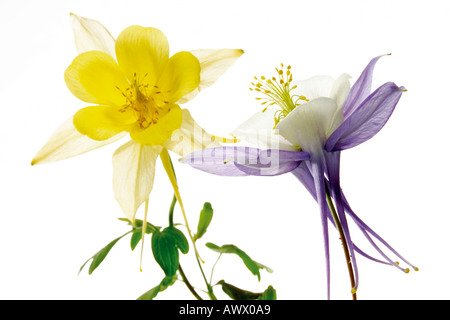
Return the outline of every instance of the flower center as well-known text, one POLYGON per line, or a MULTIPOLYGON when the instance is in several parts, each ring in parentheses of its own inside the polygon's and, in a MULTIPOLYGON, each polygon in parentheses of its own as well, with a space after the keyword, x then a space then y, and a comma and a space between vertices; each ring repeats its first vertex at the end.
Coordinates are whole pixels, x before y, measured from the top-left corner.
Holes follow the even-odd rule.
POLYGON ((122 112, 133 110, 137 121, 142 129, 146 129, 151 125, 157 123, 159 119, 167 113, 171 109, 168 107, 169 103, 165 97, 171 90, 163 91, 156 85, 150 85, 146 79, 147 75, 146 73, 142 79, 138 79, 135 72, 133 83, 123 92, 119 87, 115 87, 121 91, 122 95, 126 98, 126 102, 120 110, 122 112))
POLYGON ((262 112, 265 112, 268 107, 276 104, 276 105, 282 109, 276 111, 274 117, 275 124, 274 129, 279 122, 283 119, 303 101, 305 102, 309 101, 305 96, 301 95, 301 96, 293 94, 292 91, 297 88, 297 84, 291 87, 292 77, 291 67, 289 64, 285 73, 284 66, 281 62, 281 69, 275 68, 278 77, 273 77, 267 80, 266 77, 262 76, 258 79, 255 75, 254 79, 258 81, 256 84, 252 82, 253 88, 250 88, 251 91, 255 91, 263 94, 267 97, 257 97, 256 100, 262 100, 261 104, 266 105, 262 112))

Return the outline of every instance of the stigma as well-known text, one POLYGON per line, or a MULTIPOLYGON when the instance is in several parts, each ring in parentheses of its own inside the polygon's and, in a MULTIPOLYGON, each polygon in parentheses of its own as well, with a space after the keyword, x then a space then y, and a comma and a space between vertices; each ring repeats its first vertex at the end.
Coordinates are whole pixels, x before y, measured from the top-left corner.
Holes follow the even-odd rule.
POLYGON ((146 81, 147 74, 140 78, 139 79, 135 72, 133 81, 127 89, 123 90, 118 87, 116 87, 127 100, 120 110, 121 112, 125 112, 129 110, 133 111, 135 115, 136 121, 139 125, 141 129, 147 129, 150 125, 158 123, 156 122, 170 110, 169 102, 164 96, 171 91, 163 91, 156 85, 152 85, 146 81))
POLYGON ((270 78, 263 76, 259 78, 255 76, 256 83, 252 82, 252 86, 250 90, 264 95, 264 97, 257 97, 256 100, 262 101, 261 105, 265 106, 262 112, 265 112, 269 106, 277 105, 280 109, 275 112, 274 119, 275 122, 274 129, 279 122, 287 116, 290 112, 303 103, 309 101, 305 96, 293 94, 293 90, 297 88, 297 84, 292 86, 292 81, 293 79, 290 65, 287 66, 285 71, 283 63, 280 63, 281 69, 275 68, 277 75, 270 78))

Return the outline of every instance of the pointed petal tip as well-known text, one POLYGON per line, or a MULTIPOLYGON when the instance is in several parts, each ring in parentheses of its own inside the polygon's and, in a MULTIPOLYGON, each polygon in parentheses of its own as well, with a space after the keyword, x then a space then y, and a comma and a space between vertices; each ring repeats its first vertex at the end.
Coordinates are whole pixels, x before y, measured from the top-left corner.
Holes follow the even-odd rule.
POLYGON ((30 165, 33 166, 38 165, 36 164, 41 164, 43 159, 44 158, 38 155, 40 154, 36 154, 34 158, 31 161, 30 165))

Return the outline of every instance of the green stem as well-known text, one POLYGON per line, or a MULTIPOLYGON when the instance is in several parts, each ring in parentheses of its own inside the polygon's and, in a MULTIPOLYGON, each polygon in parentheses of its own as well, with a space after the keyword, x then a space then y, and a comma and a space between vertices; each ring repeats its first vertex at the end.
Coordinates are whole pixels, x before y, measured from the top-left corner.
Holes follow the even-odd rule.
POLYGON ((357 300, 356 291, 354 291, 355 285, 355 281, 354 272, 351 260, 347 242, 343 229, 338 216, 336 210, 332 201, 328 187, 326 187, 326 197, 329 207, 337 228, 340 235, 340 238, 342 242, 344 253, 347 263, 352 290, 352 296, 353 300, 357 300))
POLYGON ((196 257, 197 262, 204 280, 208 290, 208 294, 212 301, 213 300, 217 300, 216 296, 214 294, 212 287, 208 282, 205 275, 198 257, 196 257))
POLYGON ((175 205, 177 201, 176 195, 174 194, 171 205, 169 211, 169 226, 172 227, 174 226, 173 218, 175 205))
POLYGON ((178 269, 183 280, 186 285, 190 291, 194 296, 197 300, 203 300, 198 294, 192 286, 188 280, 180 264, 178 269))

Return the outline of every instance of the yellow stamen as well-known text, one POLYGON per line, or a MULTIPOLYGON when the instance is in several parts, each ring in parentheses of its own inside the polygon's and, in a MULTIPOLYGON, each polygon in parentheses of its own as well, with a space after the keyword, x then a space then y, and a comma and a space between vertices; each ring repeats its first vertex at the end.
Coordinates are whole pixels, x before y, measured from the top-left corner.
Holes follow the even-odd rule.
MULTIPOLYGON (((274 122, 275 122, 275 126, 293 110, 300 105, 303 100, 305 102, 310 101, 304 96, 293 95, 292 90, 297 89, 297 85, 291 86, 293 78, 290 64, 286 67, 288 71, 284 72, 284 66, 281 62, 281 69, 275 68, 278 75, 278 79, 275 77, 268 79, 262 75, 259 80, 255 75, 254 79, 260 81, 256 83, 251 82, 253 88, 250 88, 251 91, 256 91, 264 94, 267 97, 257 97, 256 100, 262 100, 261 105, 269 103, 268 106, 276 104, 282 109, 276 112, 274 122)), ((268 107, 265 107, 262 112, 266 111, 268 107)))
POLYGON ((123 91, 120 87, 116 86, 116 87, 126 99, 126 102, 120 110, 121 112, 125 112, 128 108, 134 110, 137 122, 142 129, 146 129, 151 125, 157 123, 160 118, 166 114, 169 110, 168 106, 169 102, 165 99, 165 94, 169 94, 170 90, 162 91, 158 86, 154 85, 150 86, 145 79, 148 74, 146 74, 139 80, 135 72, 134 76, 134 80, 131 86, 127 88, 123 91))

